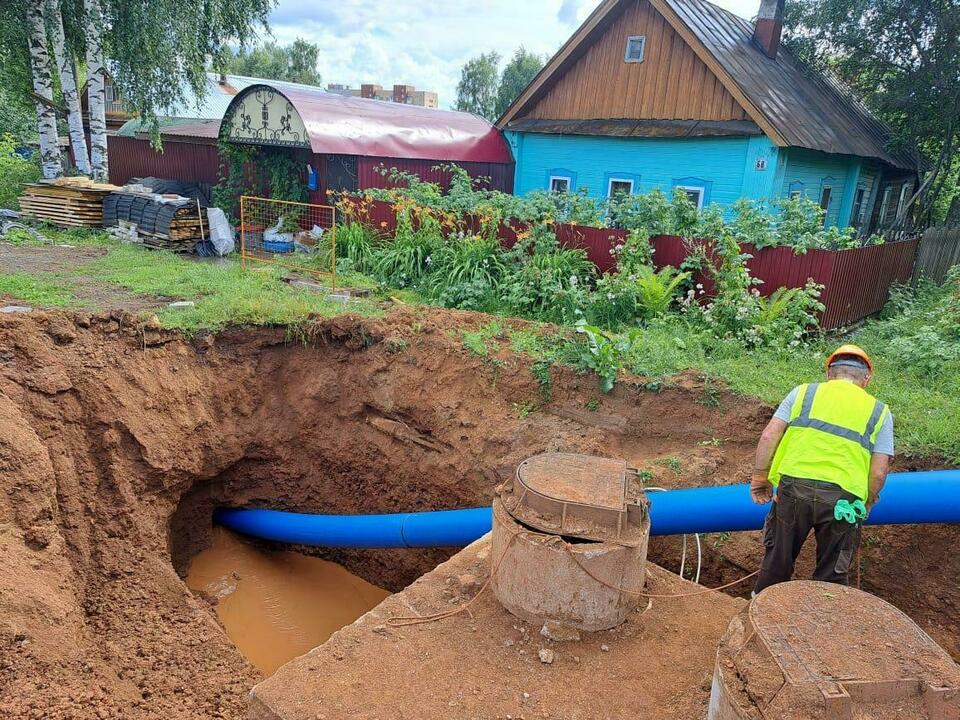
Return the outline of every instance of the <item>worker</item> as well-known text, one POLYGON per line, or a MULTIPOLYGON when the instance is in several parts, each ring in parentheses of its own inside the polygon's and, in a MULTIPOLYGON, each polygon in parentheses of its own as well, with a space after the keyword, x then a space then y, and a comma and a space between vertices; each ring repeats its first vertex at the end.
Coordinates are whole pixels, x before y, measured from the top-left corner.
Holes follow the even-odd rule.
POLYGON ((850 344, 839 347, 826 361, 826 382, 800 385, 787 394, 763 432, 757 447, 751 485, 752 501, 762 505, 774 500, 763 529, 764 554, 754 594, 773 584, 790 580, 800 549, 812 529, 816 537, 817 557, 814 579, 848 585, 848 574, 860 542, 860 528, 870 508, 878 501, 893 454, 893 419, 888 407, 864 390, 872 378, 872 361, 863 349, 850 344))

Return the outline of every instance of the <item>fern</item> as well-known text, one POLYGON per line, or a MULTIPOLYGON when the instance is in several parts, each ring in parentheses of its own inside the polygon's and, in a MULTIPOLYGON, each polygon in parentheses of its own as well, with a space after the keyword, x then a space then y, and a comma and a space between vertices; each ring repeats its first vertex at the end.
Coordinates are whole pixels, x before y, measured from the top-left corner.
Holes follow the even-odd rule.
POLYGON ((678 287, 691 275, 685 272, 680 272, 672 266, 666 266, 658 272, 649 267, 642 268, 638 274, 636 281, 637 287, 637 302, 642 316, 648 319, 664 314, 669 308, 676 297, 678 287))

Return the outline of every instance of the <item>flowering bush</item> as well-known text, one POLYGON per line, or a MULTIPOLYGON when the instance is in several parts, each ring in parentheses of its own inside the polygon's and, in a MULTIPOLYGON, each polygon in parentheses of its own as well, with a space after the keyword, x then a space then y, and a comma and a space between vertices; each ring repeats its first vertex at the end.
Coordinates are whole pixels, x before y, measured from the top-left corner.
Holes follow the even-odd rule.
POLYGON ((708 272, 715 286, 713 297, 704 304, 698 302, 698 292, 702 292, 702 287, 689 291, 681 304, 686 315, 711 329, 718 338, 735 338, 750 347, 779 345, 796 346, 807 333, 817 327, 817 314, 825 308, 819 300, 822 287, 810 281, 804 288, 779 288, 768 298, 763 297, 757 288, 761 281, 751 275, 746 263, 752 256, 743 252, 732 232, 719 232, 715 240, 698 242, 690 246, 691 254, 698 266, 708 272))
POLYGON ((530 234, 520 238, 508 254, 513 269, 506 277, 503 286, 503 300, 508 309, 521 315, 549 322, 572 323, 582 316, 588 300, 596 270, 582 249, 567 249, 560 246, 553 231, 549 226, 540 224, 534 227, 530 234))

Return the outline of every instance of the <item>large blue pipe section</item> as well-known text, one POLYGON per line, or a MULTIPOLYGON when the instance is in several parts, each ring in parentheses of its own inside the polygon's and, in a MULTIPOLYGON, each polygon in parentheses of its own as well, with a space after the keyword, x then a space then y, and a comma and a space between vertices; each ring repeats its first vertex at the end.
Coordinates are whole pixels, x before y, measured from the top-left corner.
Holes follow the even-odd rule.
MULTIPOLYGON (((214 521, 237 532, 264 539, 295 544, 348 548, 417 548, 443 546, 465 546, 491 529, 491 509, 485 508, 377 515, 316 515, 269 510, 217 509, 214 521)), ((769 506, 758 506, 751 501, 748 484, 673 490, 650 494, 651 535, 666 535, 753 530, 761 528, 769 506)), ((960 523, 960 469, 890 474, 881 498, 870 514, 866 524, 960 523)))
POLYGON ((251 510, 218 508, 213 516, 215 522, 239 533, 269 540, 304 545, 349 548, 416 548, 450 546, 465 546, 491 530, 491 508, 484 508, 407 513, 363 515, 320 515, 256 509, 251 510))

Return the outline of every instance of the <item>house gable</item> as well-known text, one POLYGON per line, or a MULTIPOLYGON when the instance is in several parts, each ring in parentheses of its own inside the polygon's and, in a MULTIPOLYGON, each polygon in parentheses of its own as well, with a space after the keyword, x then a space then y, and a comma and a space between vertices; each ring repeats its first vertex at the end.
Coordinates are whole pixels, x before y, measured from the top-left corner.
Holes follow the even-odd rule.
POLYGON ((752 118, 715 74, 649 0, 622 0, 603 4, 575 35, 561 50, 501 120, 501 127, 512 120, 584 120, 605 118, 651 120, 745 121, 752 118), (625 57, 628 37, 643 37, 643 60, 629 63, 625 57))

